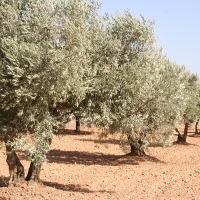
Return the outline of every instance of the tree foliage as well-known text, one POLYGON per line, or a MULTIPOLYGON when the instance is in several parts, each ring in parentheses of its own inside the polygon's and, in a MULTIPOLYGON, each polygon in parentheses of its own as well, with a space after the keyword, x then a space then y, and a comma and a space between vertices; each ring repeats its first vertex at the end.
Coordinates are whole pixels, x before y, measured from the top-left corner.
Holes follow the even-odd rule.
POLYGON ((101 77, 96 80, 95 88, 94 92, 89 94, 91 103, 91 111, 90 120, 97 125, 111 132, 118 132, 127 135, 128 143, 132 149, 132 154, 140 155, 144 153, 144 149, 151 143, 157 143, 165 145, 163 146, 171 145, 173 133, 174 124, 176 120, 180 119, 181 114, 183 107, 184 98, 182 95, 185 85, 182 81, 185 77, 185 68, 170 62, 166 57, 162 55, 162 51, 158 49, 154 33, 153 22, 142 17, 141 21, 133 17, 129 12, 125 12, 124 15, 117 14, 110 19, 108 23, 107 34, 108 41, 112 45, 112 49, 106 49, 107 60, 105 60, 100 69, 101 77))
MULTIPOLYGON (((199 79, 197 75, 191 74, 187 71, 185 73, 185 78, 183 81, 185 85, 185 86, 184 90, 182 94, 184 97, 184 102, 185 106, 184 106, 182 111, 181 116, 180 124, 184 124, 184 133, 182 136, 179 132, 177 143, 186 142, 187 135, 189 126, 193 123, 196 122, 196 126, 198 125, 198 121, 200 117, 200 106, 199 102, 200 98, 199 94, 200 90, 200 84, 199 79)), ((198 133, 197 126, 195 132, 198 133)), ((178 133, 178 129, 176 129, 177 131, 178 133)))
MULTIPOLYGON (((53 137, 54 128, 57 124, 56 119, 52 116, 50 108, 54 106, 54 102, 60 98, 58 94, 59 88, 59 79, 64 69, 62 63, 63 57, 57 41, 59 33, 58 18, 56 11, 55 2, 47 0, 43 1, 38 0, 34 1, 25 0, 9 1, 3 0, 0 4, 0 24, 1 29, 0 50, 0 120, 0 129, 6 143, 7 155, 13 155, 13 146, 20 149, 35 166, 40 166, 46 159, 46 154, 49 150, 49 140, 53 137), (29 143, 25 138, 30 133, 34 134, 33 141, 29 143)), ((11 167, 12 163, 7 159, 10 168, 15 172, 15 166, 11 167)))
MULTIPOLYGON (((191 75, 185 69, 171 62, 163 55, 162 50, 158 48, 157 41, 154 31, 154 22, 142 16, 138 19, 132 16, 130 12, 126 11, 122 14, 117 13, 111 17, 107 14, 103 17, 99 15, 100 2, 96 1, 76 0, 18 0, 14 1, 2 0, 0 4, 0 134, 4 139, 8 156, 7 160, 11 176, 15 177, 14 172, 24 174, 23 168, 14 150, 19 148, 31 162, 26 180, 38 180, 41 165, 46 159, 46 155, 49 150, 54 131, 68 119, 70 113, 112 133, 120 133, 127 136, 127 141, 131 148, 131 153, 135 155, 142 155, 149 144, 155 144, 171 145, 174 124, 182 119, 189 121, 199 119, 199 81, 197 76, 191 75), (17 166, 12 165, 9 161, 14 156, 17 166), (31 134, 33 139, 30 143, 26 138, 31 134), (21 172, 17 172, 19 167, 21 172)), ((12 178, 11 182, 15 181, 16 178, 12 178)))

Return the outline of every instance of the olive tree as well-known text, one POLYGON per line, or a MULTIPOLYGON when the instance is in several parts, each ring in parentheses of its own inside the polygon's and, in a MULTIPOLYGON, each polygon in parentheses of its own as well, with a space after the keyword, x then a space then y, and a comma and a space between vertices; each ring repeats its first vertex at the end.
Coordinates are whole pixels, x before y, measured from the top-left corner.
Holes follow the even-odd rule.
POLYGON ((58 113, 65 110, 66 115, 74 114, 76 121, 76 131, 79 132, 80 130, 80 122, 81 118, 87 117, 91 111, 91 97, 95 91, 94 90, 94 86, 100 77, 99 71, 100 71, 102 64, 102 60, 107 58, 104 54, 104 48, 108 48, 106 41, 107 33, 105 29, 107 21, 99 15, 100 3, 97 1, 93 1, 89 2, 85 0, 70 0, 68 1, 62 1, 61 12, 62 12, 62 16, 60 24, 62 25, 62 29, 60 35, 60 40, 63 46, 63 52, 65 56, 64 61, 66 68, 67 77, 64 78, 62 84, 63 88, 61 92, 62 96, 62 101, 58 102, 56 108, 58 113), (70 80, 71 81, 66 84, 66 80, 70 80), (71 54, 73 56, 71 59, 71 54))
POLYGON ((125 12, 124 15, 117 14, 110 18, 105 18, 108 20, 106 29, 108 41, 105 49, 102 49, 106 52, 105 60, 101 59, 101 64, 99 70, 101 74, 101 78, 97 79, 94 88, 94 92, 92 93, 91 104, 92 111, 89 119, 98 126, 108 130, 109 131, 115 133, 117 132, 127 136, 127 141, 131 148, 131 155, 144 155, 144 149, 151 143, 157 143, 165 145, 171 145, 173 136, 174 123, 180 116, 182 105, 184 98, 181 94, 184 88, 184 86, 181 81, 184 77, 184 73, 185 69, 169 61, 166 57, 162 55, 162 51, 158 49, 154 33, 153 22, 142 17, 141 20, 133 17, 129 12, 125 12))
POLYGON ((78 118, 87 115, 90 101, 88 94, 92 93, 94 82, 98 69, 99 60, 103 57, 98 55, 98 42, 102 43, 105 32, 105 20, 100 17, 98 13, 100 6, 99 1, 71 0, 51 0, 37 1, 25 0, 10 1, 2 0, 0 6, 1 43, 0 50, 0 118, 1 116, 0 125, 1 135, 5 141, 7 154, 7 162, 9 166, 10 174, 10 183, 15 184, 24 179, 24 168, 19 159, 16 153, 16 149, 21 151, 31 162, 28 174, 25 179, 28 181, 32 180, 38 183, 41 165, 46 159, 46 153, 49 151, 51 139, 55 130, 67 120, 68 116, 72 113, 78 118), (29 143, 30 136, 32 139, 29 143))
POLYGON ((59 18, 57 6, 59 2, 48 0, 41 1, 21 0, 12 1, 2 0, 0 3, 0 133, 5 142, 6 148, 7 158, 10 174, 10 184, 15 184, 23 180, 25 175, 24 168, 19 159, 15 151, 17 149, 24 153, 31 162, 26 181, 32 180, 38 182, 40 173, 41 165, 46 159, 46 154, 49 150, 50 141, 53 135, 54 129, 58 124, 56 119, 52 114, 52 109, 60 98, 60 90, 59 79, 62 79, 64 75, 62 46, 58 41, 59 35, 59 18), (29 134, 33 134, 33 139, 30 143, 26 139, 29 134))
POLYGON ((181 120, 180 123, 184 124, 184 133, 182 136, 177 128, 176 129, 177 133, 178 131, 178 137, 177 142, 179 143, 186 142, 188 131, 189 126, 193 123, 196 122, 196 128, 195 133, 199 132, 197 130, 198 121, 200 116, 200 107, 199 102, 200 98, 199 94, 200 88, 200 84, 198 76, 193 74, 189 74, 191 73, 187 71, 185 73, 185 79, 183 80, 185 83, 185 87, 182 95, 184 96, 184 102, 182 102, 186 105, 183 108, 181 116, 181 120))

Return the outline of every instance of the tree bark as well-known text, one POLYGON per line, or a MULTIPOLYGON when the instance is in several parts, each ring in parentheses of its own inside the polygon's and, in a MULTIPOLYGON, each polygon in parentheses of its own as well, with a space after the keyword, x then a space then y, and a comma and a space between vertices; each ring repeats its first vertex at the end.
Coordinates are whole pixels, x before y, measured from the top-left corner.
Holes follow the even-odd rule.
POLYGON ((144 149, 142 148, 143 142, 140 138, 137 142, 133 141, 132 137, 130 135, 126 136, 128 137, 128 139, 131 149, 129 155, 134 156, 141 156, 145 155, 144 149))
POLYGON ((9 183, 9 185, 17 185, 24 181, 25 172, 24 171, 24 167, 20 161, 17 155, 12 146, 7 143, 10 141, 12 141, 12 137, 6 136, 4 139, 5 144, 6 148, 6 152, 7 156, 6 161, 8 165, 9 169, 10 178, 9 183))
POLYGON ((78 116, 76 116, 76 133, 80 133, 80 117, 78 116))
POLYGON ((134 145, 130 144, 131 150, 130 154, 128 155, 135 156, 141 156, 145 155, 145 153, 143 149, 142 150, 141 146, 137 146, 137 147, 134 145))
MULTIPOLYGON (((40 179, 40 175, 42 164, 37 164, 37 165, 32 161, 30 164, 27 176, 26 176, 25 180, 28 181, 29 185, 31 183, 41 183, 40 179)), ((50 146, 52 142, 52 138, 48 138, 47 141, 47 143, 48 141, 50 146)))
POLYGON ((16 153, 13 149, 11 152, 7 152, 7 157, 6 161, 9 167, 9 172, 10 176, 9 185, 11 184, 15 185, 20 184, 23 180, 24 182, 24 176, 25 176, 24 172, 24 168, 17 155, 16 154, 16 153))
POLYGON ((187 137, 189 124, 187 123, 185 123, 184 134, 183 136, 186 143, 186 139, 187 137))
POLYGON ((199 134, 198 129, 199 119, 198 119, 195 124, 195 134, 199 134))
POLYGON ((184 132, 184 133, 182 136, 176 127, 176 131, 178 134, 177 143, 186 143, 186 142, 188 131, 189 124, 187 123, 185 123, 184 132))
POLYGON ((30 165, 27 176, 25 180, 31 182, 40 183, 40 178, 41 164, 39 165, 35 165, 35 163, 33 162, 31 162, 30 165))

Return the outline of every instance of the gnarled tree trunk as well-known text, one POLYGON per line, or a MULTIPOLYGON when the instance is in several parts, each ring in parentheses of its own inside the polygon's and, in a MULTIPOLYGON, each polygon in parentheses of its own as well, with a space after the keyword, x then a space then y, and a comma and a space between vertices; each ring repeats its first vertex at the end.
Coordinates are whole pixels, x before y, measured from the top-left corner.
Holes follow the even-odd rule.
POLYGON ((36 166, 34 162, 31 162, 30 165, 27 176, 25 180, 31 182, 40 183, 40 178, 41 164, 37 165, 36 166))
POLYGON ((137 146, 130 144, 131 150, 130 154, 128 155, 137 156, 141 156, 145 155, 145 153, 143 149, 142 150, 141 146, 137 146))
MULTIPOLYGON (((11 141, 12 143, 13 139, 12 138, 10 139, 9 137, 5 137, 4 140, 6 147, 6 151, 7 157, 6 161, 9 167, 9 172, 10 176, 9 185, 12 185, 17 186, 26 181, 30 182, 39 183, 40 183, 40 178, 41 164, 39 165, 35 165, 34 161, 30 163, 30 166, 27 175, 25 179, 25 174, 24 167, 20 161, 15 151, 12 146, 7 142, 11 141)), ((51 145, 51 139, 50 139, 48 141, 51 145)))
POLYGON ((12 150, 11 152, 7 152, 7 157, 6 161, 9 167, 9 172, 10 176, 9 185, 11 184, 15 185, 20 184, 23 180, 24 182, 24 176, 25 176, 24 172, 24 168, 16 154, 16 152, 12 150))
POLYGON ((184 132, 184 133, 182 136, 176 127, 176 131, 178 134, 177 143, 186 143, 187 136, 188 132, 189 123, 185 123, 184 132))
POLYGON ((142 148, 143 144, 143 142, 140 138, 138 141, 133 141, 132 137, 130 135, 126 136, 128 137, 129 145, 130 143, 131 150, 129 154, 129 155, 136 156, 141 156, 145 155, 144 149, 142 148))
POLYGON ((9 185, 15 185, 20 184, 23 180, 24 182, 24 178, 25 174, 24 171, 24 167, 20 161, 15 151, 14 151, 12 146, 8 144, 9 139, 7 138, 9 137, 5 137, 4 140, 6 147, 6 151, 7 157, 6 161, 9 167, 9 172, 10 176, 9 185))

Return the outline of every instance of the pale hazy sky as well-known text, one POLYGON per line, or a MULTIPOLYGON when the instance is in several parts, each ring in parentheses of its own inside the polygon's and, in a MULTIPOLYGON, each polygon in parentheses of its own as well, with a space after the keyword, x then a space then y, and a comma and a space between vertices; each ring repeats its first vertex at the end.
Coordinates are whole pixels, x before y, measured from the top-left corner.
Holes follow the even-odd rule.
POLYGON ((142 14, 145 18, 155 20, 155 34, 159 37, 158 42, 159 46, 164 46, 164 52, 171 61, 175 62, 179 65, 183 65, 190 70, 191 73, 198 74, 200 77, 200 0, 99 0, 102 2, 102 6, 100 12, 102 15, 106 12, 112 15, 117 11, 121 13, 127 9, 131 12, 133 16, 140 18, 142 14))

